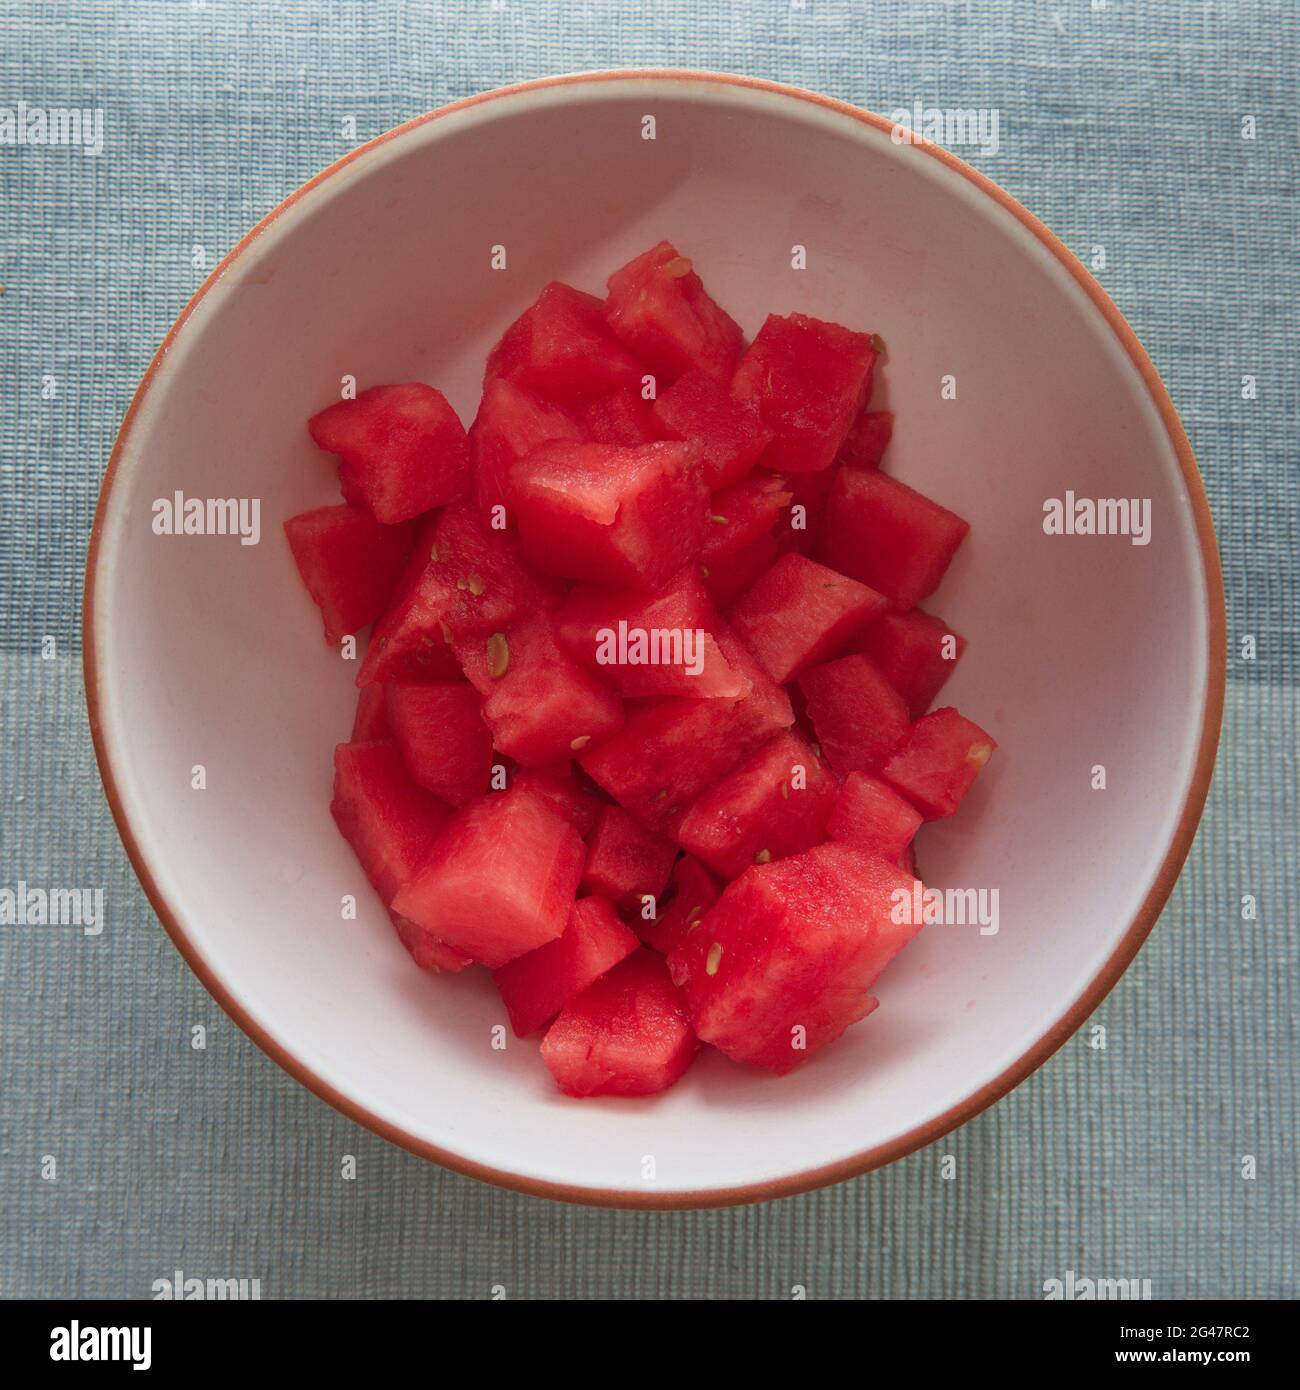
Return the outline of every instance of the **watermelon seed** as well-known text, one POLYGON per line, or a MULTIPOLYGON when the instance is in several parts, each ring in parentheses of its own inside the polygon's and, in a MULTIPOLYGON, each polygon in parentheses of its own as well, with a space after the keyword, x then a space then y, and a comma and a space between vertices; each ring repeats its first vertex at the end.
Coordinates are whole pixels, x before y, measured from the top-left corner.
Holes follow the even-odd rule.
POLYGON ((655 799, 657 802, 666 799, 669 794, 668 789, 664 789, 657 793, 655 799))
POLYGON ((725 525, 729 523, 729 519, 725 516, 717 515, 711 515, 710 519, 714 524, 725 525))
POLYGON ((717 973, 723 952, 722 943, 714 942, 710 947, 706 960, 705 967, 706 975, 713 976, 717 973))
POLYGON ((701 566, 701 576, 707 579, 709 576, 709 571, 708 567, 701 566))
POLYGON ((506 638, 503 633, 498 632, 493 634, 487 639, 486 648, 489 675, 494 679, 499 679, 504 675, 508 667, 510 654, 506 638))
POLYGON ((431 547, 430 555, 431 561, 436 563, 440 561, 440 555, 436 541, 431 547))
POLYGON ((573 739, 570 744, 571 751, 578 751, 587 745, 591 739, 591 735, 583 735, 573 739))
POLYGON ((887 346, 884 339, 878 334, 873 333, 871 336, 873 347, 882 360, 887 360, 888 355, 887 346))
POLYGON ((763 865, 769 863, 772 858, 770 849, 763 849, 755 854, 754 859, 755 864, 763 865))
POLYGON ((444 621, 440 623, 441 631, 444 643, 451 645, 453 638, 451 630, 446 622, 444 621))
POLYGON ((673 278, 682 278, 692 271, 692 261, 688 258, 680 256, 664 264, 663 270, 673 278))
POLYGON ((469 592, 476 597, 482 596, 485 591, 485 586, 483 580, 476 574, 471 573, 466 581, 469 592))
POLYGON ((699 925, 702 915, 703 910, 701 906, 695 906, 689 912, 687 918, 687 924, 689 930, 699 925))

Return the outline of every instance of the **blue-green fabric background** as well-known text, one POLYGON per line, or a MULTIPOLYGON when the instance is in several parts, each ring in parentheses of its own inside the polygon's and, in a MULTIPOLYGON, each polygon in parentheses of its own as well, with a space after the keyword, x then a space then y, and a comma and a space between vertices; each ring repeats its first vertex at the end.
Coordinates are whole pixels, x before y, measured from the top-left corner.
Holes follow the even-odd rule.
POLYGON ((1156 1297, 1294 1297, 1296 1205, 1297 583, 1300 524, 1296 95, 1300 9, 1293 0, 916 0, 912 3, 500 0, 308 4, 191 0, 0 0, 0 103, 104 108, 105 153, 0 146, 0 882, 104 885, 110 924, 97 940, 47 928, 0 927, 0 1296, 144 1296, 170 1273, 260 1278, 263 1296, 530 1296, 610 1298, 847 1296, 1039 1297, 1048 1278, 1149 1278, 1156 1297), (181 964, 131 875, 103 802, 86 731, 79 667, 81 579, 87 535, 106 458, 133 388, 165 331, 205 274, 192 263, 198 244, 208 267, 282 197, 354 144, 445 101, 521 79, 568 70, 663 64, 727 70, 788 81, 884 112, 913 103, 999 108, 1002 151, 974 161, 1086 257, 1105 245, 1103 281, 1162 371, 1200 459, 1224 552, 1231 642, 1226 730, 1210 806, 1185 874, 1148 946, 1097 1015, 1108 1045, 1090 1046, 1091 1025, 1009 1098, 936 1146, 866 1178, 768 1206, 708 1213, 635 1214, 576 1209, 495 1190, 426 1165, 362 1131, 299 1088, 240 1035, 181 964), (209 1028, 207 1052, 188 1047, 193 1024, 209 1028), (339 1178, 342 1155, 358 1157, 356 1181, 339 1178), (1244 894, 1258 899, 1258 921, 1241 920, 1244 894), (1238 657, 1244 634, 1258 640, 1253 662, 1238 657), (1257 399, 1242 399, 1242 375, 1257 378, 1257 399))

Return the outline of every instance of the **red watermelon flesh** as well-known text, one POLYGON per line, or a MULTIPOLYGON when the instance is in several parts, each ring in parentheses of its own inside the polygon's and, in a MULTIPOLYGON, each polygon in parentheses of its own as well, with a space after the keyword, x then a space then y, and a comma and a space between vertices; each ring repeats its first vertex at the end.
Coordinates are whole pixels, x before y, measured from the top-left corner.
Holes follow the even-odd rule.
POLYGON ((629 449, 553 440, 519 461, 512 469, 509 488, 528 562, 540 572, 601 584, 654 590, 664 583, 698 552, 707 524, 707 490, 698 475, 698 446, 669 440, 629 449))
POLYGON ((383 687, 386 698, 387 721, 414 780, 456 807, 466 806, 486 792, 492 761, 492 736, 481 715, 479 694, 465 681, 451 682, 392 682, 383 687))
POLYGON ((508 517, 507 482, 511 465, 538 446, 552 439, 583 439, 583 430, 564 411, 531 395, 504 378, 492 378, 486 382, 478 413, 468 435, 475 480, 475 493, 481 518, 489 526, 497 515, 508 517), (494 511, 499 507, 506 509, 502 514, 494 511))
POLYGON ((355 399, 340 401, 309 419, 308 430, 319 447, 340 457, 340 483, 345 500, 368 509, 380 523, 397 524, 464 495, 470 486, 469 449, 466 433, 455 412, 440 391, 421 383, 376 386, 360 393, 355 399))
POLYGON ((610 804, 603 807, 588 845, 587 859, 581 883, 591 892, 620 903, 647 895, 657 898, 664 890, 677 855, 677 848, 672 842, 645 828, 620 806, 610 804))
POLYGON ((854 422, 840 450, 837 460, 839 464, 869 469, 878 468, 892 437, 894 415, 889 411, 863 411, 854 422))
POLYGON ((841 779, 854 771, 875 772, 906 737, 909 726, 907 711, 900 696, 864 655, 852 654, 809 669, 800 678, 808 715, 816 732, 819 743, 832 769, 841 779))
POLYGON ((374 684, 360 687, 350 740, 350 743, 368 742, 392 737, 385 714, 385 691, 383 685, 374 684))
POLYGON ((594 831, 601 809, 608 803, 602 791, 568 760, 543 768, 521 768, 512 776, 510 784, 514 788, 525 789, 542 798, 576 829, 585 841, 594 831))
POLYGON ((424 858, 449 819, 450 812, 445 803, 412 781, 395 741, 381 740, 375 742, 337 745, 334 756, 335 776, 331 812, 343 836, 351 845, 369 880, 386 906, 424 858))
POLYGON ((992 736, 949 706, 925 715, 914 724, 902 745, 881 769, 881 776, 911 801, 928 821, 953 815, 997 745, 992 736))
POLYGON ((702 449, 701 473, 709 488, 715 490, 735 484, 746 476, 772 440, 772 432, 761 423, 755 412, 732 399, 725 384, 698 367, 687 372, 659 395, 652 412, 663 437, 698 441, 702 449))
POLYGON ((491 686, 482 706, 482 716, 492 733, 494 746, 525 766, 543 767, 572 756, 591 741, 601 739, 619 727, 623 720, 622 701, 559 646, 550 616, 541 612, 500 634, 493 634, 485 644, 491 686))
POLYGON ((741 329, 708 295, 690 260, 680 255, 671 243, 664 241, 609 276, 605 315, 614 332, 666 385, 694 367, 721 381, 729 381, 744 345, 741 329))
POLYGON ((781 557, 728 611, 730 625, 771 678, 780 684, 790 680, 804 670, 838 653, 886 608, 888 602, 874 590, 793 551, 781 557))
POLYGON ((787 548, 806 554, 816 555, 828 496, 838 469, 830 468, 811 473, 793 473, 783 477, 782 484, 790 493, 790 504, 778 523, 778 532, 787 548))
POLYGON ((785 731, 763 744, 705 792, 693 804, 679 825, 676 836, 682 847, 729 881, 753 864, 768 862, 803 852, 827 838, 827 822, 837 794, 836 782, 801 736, 785 731))
POLYGON ((654 594, 576 584, 556 615, 557 635, 568 651, 626 697, 681 695, 697 698, 738 698, 749 691, 746 679, 731 668, 712 634, 719 619, 696 566, 685 567, 654 594))
POLYGON ((665 956, 688 931, 695 930, 707 909, 718 899, 720 889, 717 882, 708 869, 690 854, 681 856, 674 868, 670 881, 671 898, 660 908, 652 922, 638 922, 642 941, 665 956))
POLYGON ((657 1093, 674 1084, 688 1067, 699 1047, 682 998, 670 979, 662 956, 641 948, 609 971, 569 1003, 549 1029, 542 1042, 541 1054, 562 1092, 575 1098, 602 1095, 636 1096, 657 1093))
POLYGON ((381 615, 406 564, 415 535, 411 525, 383 526, 365 509, 345 504, 315 509, 290 518, 283 526, 303 583, 322 614, 326 642, 333 646, 371 624, 381 615))
POLYGON ((888 613, 868 629, 858 645, 907 703, 910 716, 915 720, 926 712, 950 676, 967 645, 966 640, 952 631, 939 619, 919 609, 888 613))
POLYGON ((700 564, 710 596, 718 607, 727 607, 776 561, 783 548, 778 533, 783 513, 793 496, 781 479, 761 471, 728 488, 713 493, 709 503, 710 523, 700 554, 700 564))
POLYGON ((450 644, 451 634, 446 621, 452 599, 452 591, 445 577, 432 565, 428 565, 415 585, 393 605, 373 629, 364 660, 356 679, 359 686, 401 679, 453 680, 459 677, 462 669, 450 644))
POLYGON ((854 468, 839 469, 827 502, 820 541, 820 559, 883 593, 898 608, 909 609, 936 590, 969 527, 965 520, 885 473, 854 468))
POLYGON ((731 388, 734 399, 755 409, 762 422, 775 436, 764 457, 764 465, 781 472, 810 472, 829 468, 869 394, 876 355, 872 337, 798 313, 785 317, 770 314, 739 364, 731 388))
POLYGON ((398 892, 392 904, 395 910, 461 953, 494 969, 560 936, 566 927, 586 853, 576 830, 543 798, 517 788, 490 794, 454 815, 414 875, 398 892))
POLYGON ((435 938, 421 927, 396 913, 390 910, 389 915, 399 939, 420 968, 439 973, 457 973, 469 967, 473 962, 468 958, 435 938))
POLYGON ((488 357, 484 383, 497 375, 562 406, 572 407, 625 386, 639 385, 644 369, 610 331, 604 320, 601 300, 557 281, 544 287, 538 300, 508 328, 488 357))
POLYGON ((583 422, 587 438, 595 442, 622 447, 634 447, 672 436, 659 427, 651 408, 639 386, 623 388, 589 403, 583 411, 583 422))
POLYGON ((852 772, 845 778, 830 818, 828 827, 831 838, 853 844, 858 848, 898 862, 908 849, 923 819, 909 802, 882 781, 865 773, 852 772))
POLYGON ((546 1025, 575 997, 640 947, 638 936, 621 921, 609 900, 591 895, 573 904, 564 933, 557 939, 499 968, 493 975, 516 1035, 523 1038, 546 1025))
POLYGON ((914 879, 895 865, 845 844, 827 843, 781 861, 751 868, 730 884, 697 929, 685 936, 668 958, 672 978, 683 988, 698 1036, 737 1061, 755 1064, 779 1075, 789 1072, 870 1012, 876 1003, 868 992, 891 959, 919 929, 920 923, 894 922, 895 893, 913 894, 914 879))

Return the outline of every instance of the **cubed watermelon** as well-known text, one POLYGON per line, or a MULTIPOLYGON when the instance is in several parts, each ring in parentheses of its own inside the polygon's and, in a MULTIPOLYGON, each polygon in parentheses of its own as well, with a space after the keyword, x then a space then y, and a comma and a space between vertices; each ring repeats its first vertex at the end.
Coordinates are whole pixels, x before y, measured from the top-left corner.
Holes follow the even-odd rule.
POLYGON ((368 511, 348 504, 315 509, 292 517, 284 523, 285 533, 304 585, 322 613, 326 643, 337 645, 345 636, 356 634, 380 617, 407 562, 415 534, 411 524, 388 526, 378 523, 368 511))
POLYGON ((734 399, 755 408, 763 424, 775 435, 763 459, 766 466, 781 472, 811 472, 830 467, 869 394, 876 355, 871 335, 853 332, 841 326, 796 313, 787 317, 769 315, 738 366, 731 388, 734 399))
POLYGON ((992 736, 949 706, 925 715, 913 725, 901 746, 883 766, 880 775, 913 803, 929 821, 953 815, 997 745, 992 736))
POLYGON ((543 767, 572 756, 589 742, 603 738, 622 725, 623 709, 621 700, 559 646, 549 613, 538 613, 502 633, 491 635, 484 644, 491 687, 482 705, 482 717, 492 733, 494 746, 525 766, 543 767))
POLYGON ((511 777, 510 786, 525 789, 545 800, 586 839, 593 833, 601 810, 608 802, 604 793, 572 761, 564 761, 545 768, 521 768, 511 777))
POLYGON ((909 802, 881 780, 864 773, 852 772, 845 779, 830 817, 828 828, 831 837, 896 862, 904 856, 922 822, 922 817, 909 802))
POLYGON ((470 483, 469 450, 465 429, 442 393, 420 382, 372 387, 350 400, 341 400, 309 419, 308 430, 319 447, 340 457, 340 482, 344 498, 352 504, 367 507, 377 520, 391 526, 465 495, 470 483))
POLYGON ((696 566, 686 567, 653 593, 576 584, 556 615, 557 636, 568 651, 626 697, 678 695, 700 698, 739 698, 748 692, 748 681, 730 666, 712 634, 719 619, 696 566))
POLYGON ((587 438, 598 443, 620 447, 634 447, 672 436, 660 427, 653 413, 650 402, 644 399, 640 386, 630 386, 598 398, 585 407, 582 418, 587 438))
POLYGON ((728 622, 766 672, 777 683, 787 682, 804 670, 837 654, 887 607, 887 601, 877 592, 794 551, 781 557, 728 611, 728 622))
POLYGON ((863 654, 852 654, 810 669, 801 676, 799 684, 806 698, 806 708, 821 747, 834 772, 842 778, 854 771, 875 772, 905 738, 910 727, 906 708, 900 696, 863 654))
POLYGON ((690 260, 681 256, 672 244, 665 240, 609 276, 605 315, 614 332, 655 374, 664 386, 694 367, 723 382, 730 380, 744 344, 741 329, 708 295, 690 260))
POLYGON ((374 742, 337 745, 334 756, 335 776, 331 812, 343 836, 350 843, 366 875, 386 906, 422 861, 449 820, 450 810, 446 804, 412 780, 395 741, 379 740, 374 742))
POLYGON ((360 687, 401 679, 454 680, 462 674, 460 664, 451 645, 451 632, 446 620, 452 599, 451 586, 435 565, 428 565, 418 580, 384 615, 374 626, 356 682, 360 687))
POLYGON ((751 868, 730 884, 696 929, 685 936, 668 957, 672 977, 684 990, 698 1036, 738 1061, 752 1063, 780 1075, 787 1073, 868 1014, 877 1003, 868 992, 890 960, 919 929, 920 923, 894 921, 897 893, 913 894, 914 878, 887 861, 844 844, 827 843, 781 861, 751 868))
POLYGON ((744 479, 772 439, 772 432, 762 424, 754 410, 732 399, 726 386, 706 371, 696 367, 683 375, 657 397, 652 413, 663 437, 697 441, 702 448, 701 473, 710 490, 722 489, 744 479))
POLYGON ((610 804, 603 807, 588 845, 587 859, 581 883, 591 892, 620 903, 647 895, 658 898, 666 886, 677 855, 677 848, 672 842, 645 828, 620 806, 610 804))
POLYGON ((385 714, 385 687, 378 684, 362 686, 359 690, 350 743, 368 742, 392 737, 385 714))
POLYGON ((674 698, 650 702, 628 711, 622 730, 579 753, 579 762, 593 779, 646 826, 670 835, 687 806, 707 787, 768 736, 793 723, 794 716, 787 695, 766 676, 731 633, 719 633, 719 644, 728 661, 751 681, 750 693, 739 701, 674 698))
POLYGON ((581 992, 639 948, 640 940, 620 919, 608 899, 592 896, 574 902, 565 930, 559 938, 499 968, 493 975, 516 1035, 523 1038, 546 1025, 581 992))
POLYGON ((838 469, 827 503, 820 542, 820 559, 883 593, 896 606, 907 610, 936 590, 969 527, 965 520, 885 473, 854 468, 838 469))
POLYGON ((866 410, 859 414, 851 427, 839 452, 837 462, 845 465, 871 469, 879 467, 892 437, 894 416, 892 412, 866 410))
POLYGON ((492 793, 460 812, 448 823, 413 876, 396 894, 393 909, 461 953, 494 969, 560 936, 566 926, 582 870, 586 850, 576 831, 546 800, 523 789, 492 793))
POLYGON ((507 329, 488 357, 484 383, 498 375, 563 406, 572 407, 625 386, 638 385, 645 369, 610 331, 604 320, 601 300, 559 282, 552 282, 543 289, 538 300, 507 329))
POLYGON ((783 538, 778 535, 784 510, 793 496, 780 479, 770 473, 756 472, 737 484, 712 494, 709 504, 710 523, 700 554, 700 564, 710 596, 718 607, 727 607, 776 561, 783 549, 783 538))
POLYGON ((966 640, 952 631, 939 619, 919 609, 887 613, 867 629, 858 645, 906 701, 911 718, 915 719, 927 711, 951 674, 967 645, 966 640))
POLYGON ((486 381, 478 413, 468 435, 475 481, 475 493, 481 517, 490 526, 498 515, 508 520, 507 482, 511 465, 538 446, 552 439, 582 440, 584 432, 570 416, 554 405, 536 398, 506 379, 497 377, 486 381), (497 514, 498 506, 506 510, 497 514))
POLYGON ((440 973, 458 973, 474 963, 468 958, 435 938, 428 932, 390 909, 389 916, 400 940, 418 966, 423 969, 440 973))
POLYGON ((662 956, 641 948, 609 971, 575 998, 561 1013, 543 1038, 541 1054, 562 1092, 575 1098, 602 1095, 636 1096, 657 1093, 674 1084, 689 1066, 699 1047, 682 998, 670 978, 662 956))
POLYGON ((528 561, 541 572, 602 584, 654 590, 663 584, 698 552, 707 526, 707 491, 698 473, 698 445, 670 440, 630 449, 554 440, 514 464, 509 489, 528 561))
POLYGON ((786 548, 810 555, 817 553, 827 500, 838 469, 833 467, 810 473, 793 473, 782 477, 781 484, 790 494, 789 506, 778 522, 777 533, 786 548))
POLYGON ((464 807, 486 793, 492 761, 492 736, 482 717, 478 692, 465 681, 453 682, 392 682, 385 686, 387 722, 415 781, 454 806, 464 807))
POLYGON ((691 855, 682 855, 674 868, 670 881, 670 898, 659 908, 652 922, 637 921, 643 942, 663 954, 667 954, 687 932, 697 927, 704 913, 716 901, 720 891, 718 884, 709 870, 691 855))
POLYGON ((792 732, 782 732, 758 748, 696 800, 678 826, 677 839, 683 848, 727 879, 736 877, 752 864, 768 862, 800 853, 826 839, 827 823, 837 795, 836 782, 804 739, 792 732))

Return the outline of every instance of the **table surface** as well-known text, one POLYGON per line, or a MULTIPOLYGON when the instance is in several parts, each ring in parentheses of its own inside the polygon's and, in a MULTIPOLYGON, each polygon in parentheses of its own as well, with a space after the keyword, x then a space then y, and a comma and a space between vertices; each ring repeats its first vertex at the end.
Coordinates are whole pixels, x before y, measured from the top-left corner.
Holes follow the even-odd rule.
POLYGON ((98 939, 52 928, 0 926, 0 1295, 145 1297, 171 1274, 259 1279, 262 1296, 527 1297, 785 1297, 799 1284, 813 1297, 1042 1297, 1044 1281, 1067 1276, 1149 1279, 1155 1297, 1293 1297, 1296 1214, 1297 569, 1300 543, 1296 89, 1300 8, 1291 1, 916 0, 912 3, 501 0, 313 4, 0 0, 0 91, 6 104, 103 108, 104 153, 0 146, 0 701, 0 884, 103 885, 109 924, 98 939), (628 1213, 574 1208, 496 1190, 431 1166, 369 1135, 300 1088, 238 1033, 179 960, 133 878, 106 810, 87 736, 80 671, 80 594, 86 540, 106 459, 133 388, 165 331, 201 279, 191 248, 205 246, 209 265, 285 195, 346 150, 341 120, 354 116, 357 141, 463 95, 557 71, 664 64, 733 71, 790 82, 884 112, 914 103, 998 108, 1001 149, 972 159, 1083 255, 1107 247, 1103 282, 1152 355, 1184 420, 1208 487, 1224 555, 1231 645, 1225 734, 1206 816, 1182 879, 1147 947, 1096 1015, 1108 1045, 1095 1049, 1089 1025, 1011 1096, 935 1146, 859 1180, 765 1206, 700 1213, 628 1213), (207 1026, 207 1051, 190 1050, 192 1025, 207 1026), (342 1155, 357 1157, 356 1180, 340 1179, 342 1155), (1242 921, 1242 896, 1258 901, 1258 920, 1242 921))

